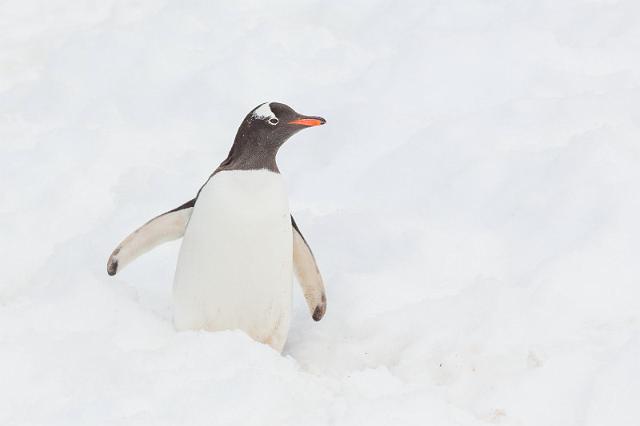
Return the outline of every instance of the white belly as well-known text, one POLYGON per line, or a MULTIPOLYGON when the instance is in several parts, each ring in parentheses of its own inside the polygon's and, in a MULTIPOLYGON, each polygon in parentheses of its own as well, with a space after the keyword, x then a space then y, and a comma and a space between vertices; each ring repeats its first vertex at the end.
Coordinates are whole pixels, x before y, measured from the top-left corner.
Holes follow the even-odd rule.
POLYGON ((213 331, 231 329, 242 329, 255 340, 269 344, 280 351, 285 342, 289 326, 291 306, 292 278, 292 231, 287 198, 282 176, 266 170, 245 171, 221 171, 211 178, 200 193, 185 233, 179 256, 174 283, 174 321, 177 329, 204 329, 213 331))

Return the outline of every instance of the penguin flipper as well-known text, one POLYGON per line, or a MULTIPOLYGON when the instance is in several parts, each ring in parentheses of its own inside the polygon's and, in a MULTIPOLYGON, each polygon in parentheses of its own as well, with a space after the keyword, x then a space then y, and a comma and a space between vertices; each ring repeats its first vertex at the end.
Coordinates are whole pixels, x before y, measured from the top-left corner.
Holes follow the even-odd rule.
POLYGON ((299 229, 292 215, 291 217, 293 232, 293 261, 295 274, 301 287, 309 309, 313 319, 317 321, 321 320, 326 311, 326 295, 322 277, 313 254, 308 244, 299 229))
POLYGON ((163 243, 177 239, 183 236, 193 210, 195 198, 174 209, 160 215, 152 219, 143 225, 128 236, 116 247, 109 258, 107 265, 107 271, 109 275, 113 276, 127 265, 138 257, 163 243))

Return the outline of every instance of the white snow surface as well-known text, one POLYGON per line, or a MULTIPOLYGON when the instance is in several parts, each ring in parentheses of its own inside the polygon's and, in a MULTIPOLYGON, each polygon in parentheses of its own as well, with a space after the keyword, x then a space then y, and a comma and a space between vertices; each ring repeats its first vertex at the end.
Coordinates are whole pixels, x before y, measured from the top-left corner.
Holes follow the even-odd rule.
POLYGON ((0 3, 0 259, 0 425, 639 425, 640 390, 640 3, 636 1, 529 0, 288 2, 6 0, 0 3), (237 332, 175 332, 171 320, 171 289, 179 242, 170 243, 142 257, 112 279, 105 274, 108 255, 123 237, 150 218, 189 200, 227 153, 242 118, 265 98, 287 103, 301 113, 326 117, 328 125, 302 131, 283 146, 279 158, 295 217, 316 255, 327 285, 328 311, 321 323, 312 322, 299 289, 295 291, 292 328, 283 356, 237 332))

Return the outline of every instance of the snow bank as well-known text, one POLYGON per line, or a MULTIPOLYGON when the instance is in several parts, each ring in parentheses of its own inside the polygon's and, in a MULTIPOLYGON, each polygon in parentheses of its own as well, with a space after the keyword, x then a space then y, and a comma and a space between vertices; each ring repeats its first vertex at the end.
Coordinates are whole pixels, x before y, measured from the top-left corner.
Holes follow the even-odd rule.
POLYGON ((0 288, 0 424, 74 424, 405 425, 636 425, 640 390, 640 265, 640 7, 636 2, 583 1, 453 2, 226 2, 86 1, 73 3, 50 1, 4 1, 0 6, 0 181, 0 217, 2 273, 0 288), (329 291, 328 313, 321 323, 312 322, 298 290, 291 334, 283 357, 239 333, 175 333, 171 323, 171 282, 179 243, 170 244, 144 256, 113 280, 105 274, 106 257, 123 236, 150 217, 187 201, 226 154, 241 118, 255 105, 268 100, 284 101, 303 113, 326 116, 329 125, 298 135, 283 148, 278 161, 288 182, 293 210, 319 261, 329 291))

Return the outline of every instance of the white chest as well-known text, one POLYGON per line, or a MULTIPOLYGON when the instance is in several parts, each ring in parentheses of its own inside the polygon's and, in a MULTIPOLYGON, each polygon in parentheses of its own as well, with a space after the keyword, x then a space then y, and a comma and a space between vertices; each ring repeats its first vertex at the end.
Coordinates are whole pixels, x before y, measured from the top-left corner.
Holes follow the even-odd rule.
POLYGON ((256 340, 271 344, 275 335, 286 335, 290 316, 292 275, 292 233, 287 196, 282 178, 279 174, 264 170, 222 171, 213 176, 201 191, 185 233, 177 266, 174 287, 174 321, 178 329, 205 329, 209 330, 242 329, 256 340))

